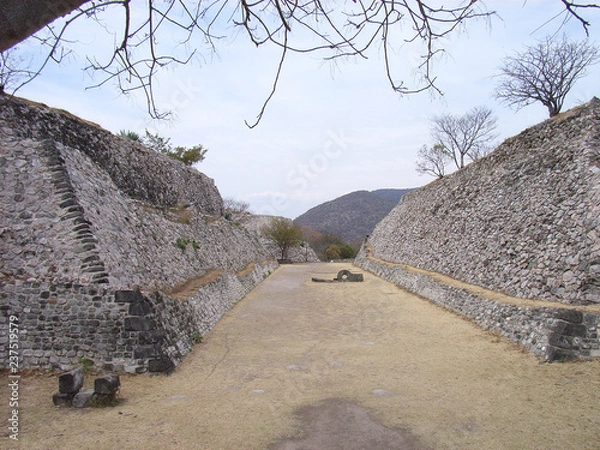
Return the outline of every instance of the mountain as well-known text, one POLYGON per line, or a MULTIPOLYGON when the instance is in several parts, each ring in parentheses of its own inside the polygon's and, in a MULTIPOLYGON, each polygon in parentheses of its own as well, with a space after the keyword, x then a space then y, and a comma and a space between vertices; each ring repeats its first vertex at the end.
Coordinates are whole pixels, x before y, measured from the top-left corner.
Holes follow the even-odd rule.
POLYGON ((412 189, 381 189, 373 191, 356 191, 342 196, 314 207, 294 220, 295 224, 302 227, 310 227, 312 230, 337 236, 349 243, 357 243, 363 240, 367 234, 371 233, 377 223, 387 215, 398 203, 401 197, 412 189))

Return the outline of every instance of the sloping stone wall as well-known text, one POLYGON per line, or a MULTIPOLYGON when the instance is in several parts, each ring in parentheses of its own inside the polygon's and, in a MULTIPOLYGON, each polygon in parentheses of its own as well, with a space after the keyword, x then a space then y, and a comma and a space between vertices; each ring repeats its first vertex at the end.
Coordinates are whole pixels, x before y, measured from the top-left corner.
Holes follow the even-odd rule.
POLYGON ((554 308, 550 302, 516 301, 492 299, 482 294, 480 289, 469 289, 469 286, 454 286, 437 280, 429 274, 404 265, 389 263, 370 256, 370 247, 365 244, 354 262, 364 269, 403 288, 473 321, 482 327, 506 338, 530 352, 542 360, 547 362, 575 359, 586 359, 600 357, 600 340, 598 336, 598 327, 600 323, 600 313, 597 308, 581 307, 577 308, 559 304, 554 308), (538 303, 550 303, 543 307, 538 303))
POLYGON ((181 205, 194 205, 206 214, 220 215, 223 208, 223 202, 213 180, 195 170, 171 158, 147 149, 137 142, 115 135, 93 123, 82 120, 65 111, 50 108, 45 105, 6 95, 0 93, 0 125, 15 138, 39 141, 48 139, 69 148, 77 149, 108 174, 121 191, 129 197, 160 207, 166 208, 181 205))
MULTIPOLYGON (((15 316, 19 319, 22 366, 27 367, 56 367, 67 369, 81 358, 91 359, 98 368, 111 363, 117 370, 138 371, 172 368, 190 348, 193 338, 207 332, 221 316, 278 265, 255 236, 222 216, 222 199, 212 180, 196 170, 63 112, 30 102, 1 95, 0 100, 0 197, 0 299, 0 343, 8 334, 8 317, 15 316), (219 275, 199 284, 191 292, 187 283, 215 273, 219 275), (136 298, 118 292, 145 292, 136 298), (181 293, 176 298, 166 295, 173 292, 181 293), (122 299, 138 298, 130 303, 122 299)), ((0 368, 6 364, 6 354, 0 351, 0 368)))
POLYGON ((459 171, 405 195, 397 207, 377 225, 369 240, 375 256, 387 261, 405 264, 441 273, 514 296, 573 304, 599 303, 600 296, 600 100, 594 99, 588 103, 528 129, 504 142, 491 154, 459 171))

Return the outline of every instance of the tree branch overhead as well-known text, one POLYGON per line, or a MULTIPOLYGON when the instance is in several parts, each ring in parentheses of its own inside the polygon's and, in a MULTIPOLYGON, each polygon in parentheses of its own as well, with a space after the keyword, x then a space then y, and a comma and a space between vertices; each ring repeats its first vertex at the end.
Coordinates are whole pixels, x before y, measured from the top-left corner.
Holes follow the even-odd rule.
MULTIPOLYGON (((249 40, 257 46, 271 45, 281 49, 281 57, 277 65, 271 89, 254 123, 248 126, 255 126, 261 119, 282 75, 282 68, 289 53, 312 53, 330 61, 340 58, 368 58, 370 48, 379 47, 382 52, 384 73, 392 89, 403 96, 429 90, 438 91, 434 66, 436 57, 444 51, 442 40, 473 20, 489 19, 496 14, 478 0, 450 0, 447 7, 433 0, 357 0, 342 3, 313 0, 266 0, 226 2, 216 0, 207 2, 188 0, 148 0, 144 3, 125 0, 3 0, 0 4, 0 52, 5 50, 45 27, 46 33, 37 37, 48 50, 48 57, 36 75, 52 60, 60 59, 61 49, 68 47, 65 36, 73 21, 83 19, 100 21, 104 10, 118 8, 122 17, 122 29, 110 55, 87 56, 88 69, 104 75, 96 87, 114 81, 122 93, 142 91, 147 101, 150 117, 165 117, 165 112, 160 111, 154 96, 154 78, 166 66, 187 64, 216 50, 219 39, 234 34, 236 28, 243 30, 249 40), (398 78, 394 69, 397 60, 391 55, 406 46, 419 48, 420 61, 414 68, 418 76, 412 85, 398 78), (60 22, 54 20, 72 13, 60 22)), ((598 5, 561 0, 566 13, 580 21, 586 32, 590 24, 584 17, 583 12, 598 5)))

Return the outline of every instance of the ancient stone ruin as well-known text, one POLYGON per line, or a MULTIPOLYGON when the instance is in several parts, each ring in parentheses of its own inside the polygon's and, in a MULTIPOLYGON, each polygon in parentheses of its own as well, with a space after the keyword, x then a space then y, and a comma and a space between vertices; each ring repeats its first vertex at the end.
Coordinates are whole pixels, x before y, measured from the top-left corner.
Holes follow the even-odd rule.
POLYGON ((600 357, 598 330, 600 306, 600 99, 594 98, 588 103, 561 114, 508 139, 489 155, 459 171, 404 196, 398 206, 379 223, 360 251, 356 261, 361 267, 471 319, 486 328, 503 335, 544 359, 600 357), (491 300, 471 288, 454 287, 439 281, 439 274, 518 299, 491 300))
POLYGON ((336 277, 330 279, 326 279, 318 277, 312 277, 312 281, 315 282, 362 282, 364 281, 364 277, 362 273, 354 273, 348 270, 344 269, 339 271, 336 277))
MULTIPOLYGON (((88 359, 96 369, 118 372, 169 372, 203 335, 243 296, 277 267, 277 263, 259 242, 255 235, 224 217, 222 199, 212 180, 196 170, 64 112, 25 100, 2 95, 0 99, 0 241, 2 248, 0 259, 0 337, 7 337, 8 317, 18 318, 21 368, 47 368, 69 370, 88 359)), ((8 367, 7 345, 0 347, 0 367, 8 367)))
POLYGON ((94 383, 94 388, 86 389, 82 389, 84 382, 84 375, 82 367, 63 373, 58 376, 58 387, 59 391, 52 396, 53 404, 58 407, 68 407, 83 408, 93 406, 97 407, 108 406, 115 406, 118 402, 117 396, 121 385, 119 376, 111 373, 95 378, 94 383))

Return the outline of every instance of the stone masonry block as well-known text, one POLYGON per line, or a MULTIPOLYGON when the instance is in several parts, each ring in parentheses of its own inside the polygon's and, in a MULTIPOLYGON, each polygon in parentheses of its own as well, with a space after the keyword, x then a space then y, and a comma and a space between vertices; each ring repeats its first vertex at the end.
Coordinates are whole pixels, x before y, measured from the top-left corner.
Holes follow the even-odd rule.
POLYGON ((84 408, 90 406, 90 402, 94 394, 94 389, 85 389, 76 394, 73 398, 72 402, 72 406, 76 408, 84 408))
POLYGON ((139 302, 144 300, 142 295, 140 291, 136 290, 121 290, 115 292, 115 302, 120 303, 132 303, 139 302))
POLYGON ((558 309, 556 316, 557 319, 559 319, 576 324, 581 324, 583 321, 583 313, 579 311, 566 309, 558 309))
POLYGON ((169 357, 163 354, 160 358, 154 359, 149 360, 148 365, 148 371, 151 372, 167 373, 168 374, 174 370, 175 366, 169 357))
POLYGON ((586 337, 588 332, 588 328, 584 325, 580 325, 571 323, 567 323, 563 332, 564 335, 567 336, 586 337))
POLYGON ((153 328, 153 324, 151 320, 144 317, 135 316, 131 317, 126 317, 124 320, 124 325, 125 331, 148 331, 153 328))
POLYGON ((78 368, 62 374, 58 377, 59 385, 59 392, 65 394, 74 394, 78 392, 83 385, 83 370, 80 368, 78 368))
POLYGON ((160 348, 154 345, 142 345, 134 349, 134 359, 145 359, 158 356, 160 355, 160 348))
POLYGON ((130 304, 129 310, 129 314, 133 316, 144 316, 152 313, 152 309, 149 303, 143 299, 140 301, 136 301, 130 304))
POLYGON ((161 342, 163 338, 163 334, 157 330, 152 330, 148 331, 139 331, 139 344, 144 345, 153 344, 161 342))
POLYGON ((91 405, 97 407, 115 406, 118 402, 117 398, 116 393, 110 394, 99 394, 95 393, 91 401, 91 405))
POLYGON ((120 387, 120 379, 118 375, 112 374, 108 374, 106 375, 95 379, 94 384, 94 390, 95 394, 104 395, 111 395, 118 391, 120 387))
POLYGON ((74 395, 75 394, 67 393, 55 393, 52 398, 53 402, 54 405, 58 407, 71 407, 74 395))

